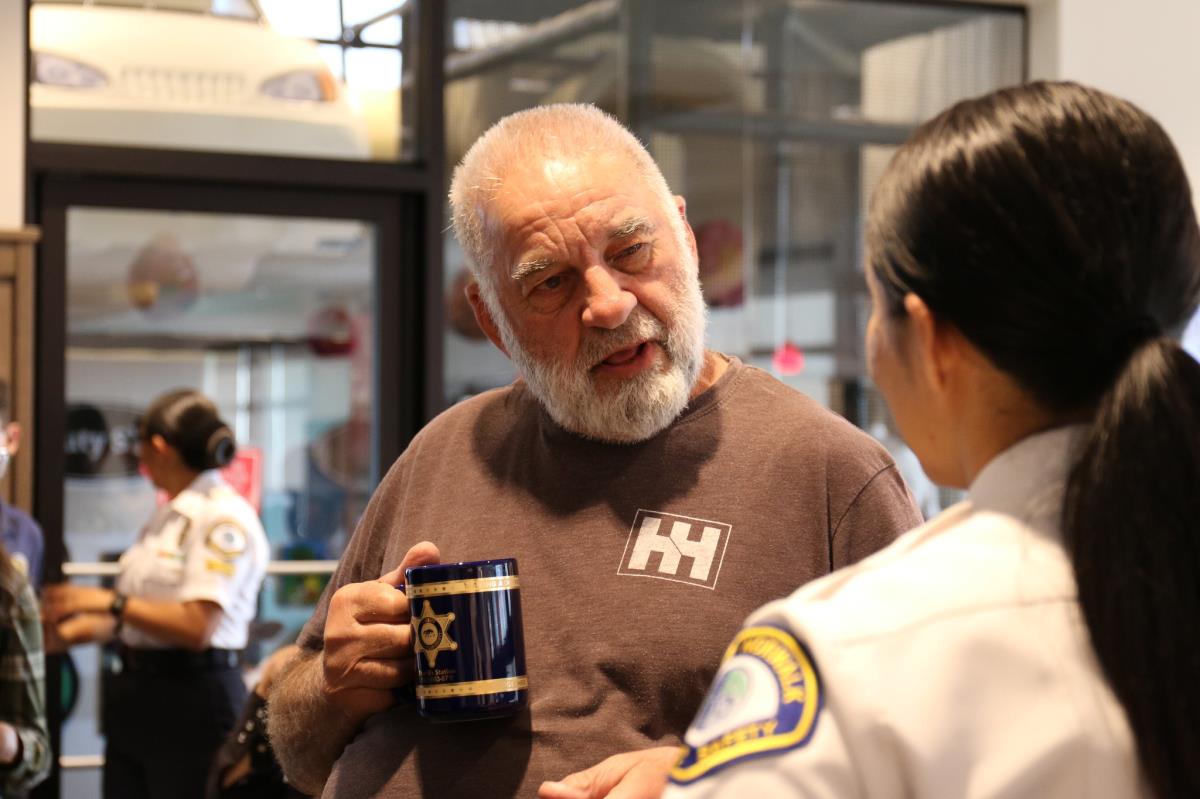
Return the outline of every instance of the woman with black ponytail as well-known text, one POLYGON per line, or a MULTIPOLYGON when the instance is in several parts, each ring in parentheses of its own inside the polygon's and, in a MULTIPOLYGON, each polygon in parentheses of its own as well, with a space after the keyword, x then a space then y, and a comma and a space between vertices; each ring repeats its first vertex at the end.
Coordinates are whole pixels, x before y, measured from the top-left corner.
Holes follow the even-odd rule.
POLYGON ((811 584, 755 613, 735 640, 680 754, 654 750, 617 756, 588 771, 542 787, 543 799, 603 796, 619 781, 624 796, 658 796, 671 758, 669 797, 1200 797, 1200 367, 1176 342, 1200 298, 1200 237, 1187 178, 1172 143, 1156 122, 1129 102, 1070 83, 1035 83, 959 103, 924 125, 896 153, 873 196, 866 236, 867 277, 874 303, 867 334, 868 365, 905 438, 936 483, 968 489, 967 499, 868 560, 811 584))
POLYGON ((235 456, 235 438, 211 401, 194 390, 177 390, 159 397, 146 411, 139 425, 140 457, 147 476, 168 498, 142 531, 136 544, 123 554, 115 589, 63 584, 46 588, 44 605, 50 635, 61 645, 117 640, 121 666, 105 688, 105 744, 104 797, 202 797, 209 764, 247 698, 238 666, 240 650, 245 647, 269 555, 267 540, 255 510, 218 473, 235 456))

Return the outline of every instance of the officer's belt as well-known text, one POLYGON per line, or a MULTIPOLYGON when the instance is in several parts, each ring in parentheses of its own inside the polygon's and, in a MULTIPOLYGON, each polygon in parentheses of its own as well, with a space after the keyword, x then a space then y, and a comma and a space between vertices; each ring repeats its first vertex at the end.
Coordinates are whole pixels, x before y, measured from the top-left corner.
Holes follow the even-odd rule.
POLYGON ((166 674, 216 670, 235 668, 239 663, 240 650, 210 648, 202 651, 169 648, 165 649, 133 648, 122 645, 118 650, 122 671, 166 674))

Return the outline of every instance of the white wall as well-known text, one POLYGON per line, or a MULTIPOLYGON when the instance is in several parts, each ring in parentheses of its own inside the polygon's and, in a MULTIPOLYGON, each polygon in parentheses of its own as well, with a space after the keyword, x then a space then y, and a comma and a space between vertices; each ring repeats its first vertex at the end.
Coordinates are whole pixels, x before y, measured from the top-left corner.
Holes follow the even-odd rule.
MULTIPOLYGON (((1029 9, 1030 73, 1031 78, 1072 79, 1104 89, 1138 104, 1161 123, 1179 151, 1191 182, 1195 201, 1200 207, 1200 105, 1195 98, 1195 87, 1200 75, 1200 44, 1195 40, 1200 30, 1200 0, 1031 0, 1029 9)), ((1200 314, 1196 315, 1182 336, 1185 349, 1200 358, 1200 314)))
POLYGON ((1069 79, 1092 85, 1134 102, 1156 118, 1168 132, 1182 156, 1196 196, 1200 202, 1200 106, 1195 89, 1200 78, 1200 0, 1030 0, 1030 77, 1069 79))
POLYGON ((25 24, 23 19, 25 4, 20 0, 0 0, 0 206, 0 229, 12 229, 21 227, 25 220, 24 204, 25 58, 25 24))

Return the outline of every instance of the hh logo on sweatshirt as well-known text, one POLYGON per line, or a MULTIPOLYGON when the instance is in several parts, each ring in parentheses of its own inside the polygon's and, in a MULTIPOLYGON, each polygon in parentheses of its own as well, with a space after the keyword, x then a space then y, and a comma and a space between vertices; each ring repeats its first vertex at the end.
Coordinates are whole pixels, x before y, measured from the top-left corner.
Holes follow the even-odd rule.
POLYGON ((637 510, 618 573, 623 575, 653 577, 705 587, 711 589, 715 588, 732 527, 728 524, 656 511, 637 510))

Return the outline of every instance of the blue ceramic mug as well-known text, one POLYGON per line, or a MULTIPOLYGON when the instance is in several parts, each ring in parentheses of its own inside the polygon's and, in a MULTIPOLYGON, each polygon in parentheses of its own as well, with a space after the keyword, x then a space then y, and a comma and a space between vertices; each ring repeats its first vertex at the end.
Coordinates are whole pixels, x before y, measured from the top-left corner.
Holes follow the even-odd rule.
POLYGON ((490 718, 514 713, 527 704, 528 679, 526 675, 519 581, 516 559, 502 559, 423 566, 406 569, 406 592, 410 602, 416 662, 415 701, 421 715, 434 721, 454 721, 490 718))

